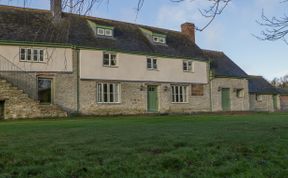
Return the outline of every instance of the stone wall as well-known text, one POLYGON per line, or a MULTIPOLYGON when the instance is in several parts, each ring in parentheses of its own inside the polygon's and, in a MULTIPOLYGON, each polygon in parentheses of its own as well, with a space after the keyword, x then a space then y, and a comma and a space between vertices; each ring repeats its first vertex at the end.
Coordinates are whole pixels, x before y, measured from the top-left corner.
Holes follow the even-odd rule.
POLYGON ((230 95, 231 111, 248 111, 249 109, 249 100, 248 85, 248 81, 245 79, 222 78, 221 78, 214 78, 211 82, 211 93, 212 107, 212 111, 222 111, 222 101, 221 88, 229 88, 230 90, 230 95), (239 89, 242 88, 244 93, 244 97, 237 97, 237 95, 235 91, 235 89, 239 89))
MULTIPOLYGON (((81 80, 80 85, 80 110, 82 114, 91 115, 107 115, 130 114, 142 114, 147 113, 147 85, 156 85, 158 94, 158 108, 160 113, 187 113, 205 111, 210 111, 209 92, 209 86, 205 84, 204 91, 205 89, 204 96, 191 96, 191 88, 188 84, 187 90, 189 103, 174 104, 172 103, 171 94, 171 85, 166 83, 153 83, 131 82, 118 82, 121 86, 121 102, 113 104, 100 104, 96 102, 96 83, 102 81, 89 80, 81 80)), ((103 81, 104 83, 108 81, 103 81)))
POLYGON ((67 113, 63 111, 58 107, 54 105, 41 105, 36 101, 30 98, 27 94, 23 93, 23 91, 18 89, 18 88, 13 86, 5 80, 0 79, 0 101, 4 102, 4 119, 11 119, 30 118, 34 118, 55 117, 66 117, 67 113))
POLYGON ((262 101, 257 101, 256 96, 256 94, 250 94, 250 110, 253 111, 266 111, 273 112, 274 110, 273 99, 273 95, 263 94, 262 97, 262 101))

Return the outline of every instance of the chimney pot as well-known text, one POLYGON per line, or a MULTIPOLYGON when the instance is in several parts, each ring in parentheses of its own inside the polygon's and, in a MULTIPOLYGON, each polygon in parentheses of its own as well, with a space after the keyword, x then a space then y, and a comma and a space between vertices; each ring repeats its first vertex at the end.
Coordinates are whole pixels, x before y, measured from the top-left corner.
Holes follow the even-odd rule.
POLYGON ((50 6, 52 15, 55 21, 58 22, 61 20, 62 16, 62 0, 50 0, 50 6))
POLYGON ((194 43, 195 43, 195 25, 193 23, 189 23, 187 22, 181 25, 181 31, 188 39, 194 43))

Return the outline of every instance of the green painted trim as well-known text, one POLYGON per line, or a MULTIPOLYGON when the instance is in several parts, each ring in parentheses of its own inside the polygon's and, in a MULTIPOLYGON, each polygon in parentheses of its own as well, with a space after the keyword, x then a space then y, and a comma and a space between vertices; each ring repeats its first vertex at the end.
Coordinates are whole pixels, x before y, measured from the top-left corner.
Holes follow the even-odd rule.
POLYGON ((152 32, 148 30, 141 27, 139 27, 141 31, 145 34, 153 36, 152 35, 154 34, 152 32))
POLYGON ((96 28, 100 28, 114 30, 114 27, 101 25, 97 24, 94 22, 90 20, 87 20, 88 23, 90 27, 94 30, 95 29, 96 31, 96 28))
POLYGON ((159 37, 166 38, 167 36, 162 34, 154 33, 152 34, 153 38, 155 35, 155 37, 159 37))
POLYGON ((20 41, 14 41, 4 40, 0 40, 0 45, 4 45, 17 46, 34 46, 41 47, 39 46, 44 47, 50 47, 67 48, 73 48, 73 45, 69 44, 57 43, 52 43, 40 42, 36 42, 20 41))
POLYGON ((96 28, 100 28, 113 30, 115 28, 113 27, 105 26, 96 24, 96 28))

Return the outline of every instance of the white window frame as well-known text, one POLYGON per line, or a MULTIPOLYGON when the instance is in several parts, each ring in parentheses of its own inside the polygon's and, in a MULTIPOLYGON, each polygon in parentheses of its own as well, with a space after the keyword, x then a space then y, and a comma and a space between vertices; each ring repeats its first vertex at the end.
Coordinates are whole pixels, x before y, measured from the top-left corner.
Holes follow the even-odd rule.
POLYGON ((184 72, 190 72, 194 73, 195 72, 194 61, 190 60, 183 60, 183 67, 182 67, 184 72), (185 66, 186 64, 186 68, 185 70, 185 66))
POLYGON ((97 27, 97 35, 104 36, 105 36, 105 30, 106 29, 102 28, 97 27))
POLYGON ((147 57, 146 62, 146 66, 148 70, 158 70, 158 62, 157 58, 149 57, 147 57), (150 64, 152 66, 149 66, 149 62, 150 64))
POLYGON ((19 60, 22 62, 33 62, 40 63, 45 62, 45 56, 44 58, 45 53, 44 49, 38 48, 20 48, 19 53, 19 60), (34 60, 35 54, 36 51, 36 57, 34 60), (24 54, 22 52, 24 49, 24 54), (24 59, 22 58, 23 56, 24 55, 24 59), (29 53, 30 50, 30 55, 29 53))
POLYGON ((155 35, 152 36, 153 42, 157 43, 166 44, 166 38, 164 37, 162 37, 155 35))
POLYGON ((105 36, 112 37, 113 36, 113 32, 112 29, 105 29, 105 36))
POLYGON ((256 94, 256 99, 258 102, 262 102, 263 100, 263 95, 259 94, 256 94))
POLYGON ((117 54, 110 52, 103 52, 103 56, 102 63, 104 67, 118 67, 118 59, 117 54), (108 58, 109 64, 105 64, 104 61, 105 60, 104 56, 107 55, 110 57, 108 58), (112 63, 113 59, 112 60, 112 56, 115 56, 115 64, 112 63))
POLYGON ((106 28, 102 27, 96 27, 96 31, 97 35, 102 36, 113 37, 113 29, 106 28))
POLYGON ((184 103, 188 103, 188 86, 184 85, 171 85, 171 93, 172 103, 176 103, 174 104, 181 103, 179 104, 184 103), (177 91, 179 92, 176 92, 177 91))
POLYGON ((236 94, 237 98, 244 98, 244 89, 236 89, 236 94))
POLYGON ((118 83, 97 83, 96 88, 96 99, 97 103, 102 104, 113 104, 121 103, 121 85, 118 83), (104 92, 104 86, 107 85, 107 92, 104 92), (104 101, 105 97, 106 94, 107 96, 107 101, 104 101), (113 97, 111 100, 111 93, 113 97), (111 85, 112 87, 112 94, 111 91, 111 85))

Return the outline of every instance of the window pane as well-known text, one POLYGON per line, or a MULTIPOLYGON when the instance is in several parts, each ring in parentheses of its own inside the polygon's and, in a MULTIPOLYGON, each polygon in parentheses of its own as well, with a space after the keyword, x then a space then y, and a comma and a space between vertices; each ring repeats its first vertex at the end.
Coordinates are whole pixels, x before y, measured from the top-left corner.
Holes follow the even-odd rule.
POLYGON ((187 71, 187 62, 185 61, 183 61, 183 70, 186 71, 187 71))
POLYGON ((116 55, 115 54, 111 54, 111 66, 116 66, 116 55))
POLYGON ((22 48, 20 51, 20 60, 25 60, 25 55, 26 51, 25 53, 26 50, 22 48))
POLYGON ((153 69, 157 69, 157 59, 153 59, 153 69))
POLYGON ((178 86, 175 86, 175 93, 176 97, 174 98, 176 98, 175 102, 179 102, 179 93, 178 88, 179 90, 178 86))
POLYGON ((179 102, 183 102, 183 87, 179 87, 179 91, 180 89, 179 94, 179 102))
POLYGON ((175 87, 174 86, 170 87, 172 88, 172 102, 175 102, 175 87))
POLYGON ((183 102, 187 102, 187 87, 185 86, 183 86, 183 102))
POLYGON ((43 50, 40 50, 40 57, 39 61, 43 62, 44 60, 44 54, 43 50))
POLYGON ((109 61, 110 55, 108 53, 104 53, 103 56, 103 65, 108 66, 109 66, 109 61))
POLYGON ((105 36, 112 36, 112 30, 108 29, 105 29, 105 36))
POLYGON ((97 102, 103 102, 102 97, 103 93, 102 92, 102 84, 97 84, 97 102))
POLYGON ((38 61, 38 50, 33 50, 33 61, 38 61))
POLYGON ((105 31, 104 33, 104 29, 100 28, 97 28, 97 34, 100 35, 104 35, 105 31))
POLYGON ((114 98, 113 93, 114 89, 113 91, 114 85, 112 84, 110 84, 109 91, 110 98, 109 102, 114 102, 114 98))
POLYGON ((118 87, 119 85, 118 84, 114 84, 114 89, 113 87, 114 91, 113 89, 114 97, 114 102, 119 102, 119 100, 118 95, 119 97, 118 92, 118 87))
POLYGON ((103 84, 103 102, 108 102, 108 85, 107 84, 103 84))
POLYGON ((150 69, 152 68, 152 65, 151 58, 147 58, 147 68, 150 69))
POLYGON ((31 49, 27 49, 27 60, 30 61, 31 61, 32 55, 32 50, 31 49))

